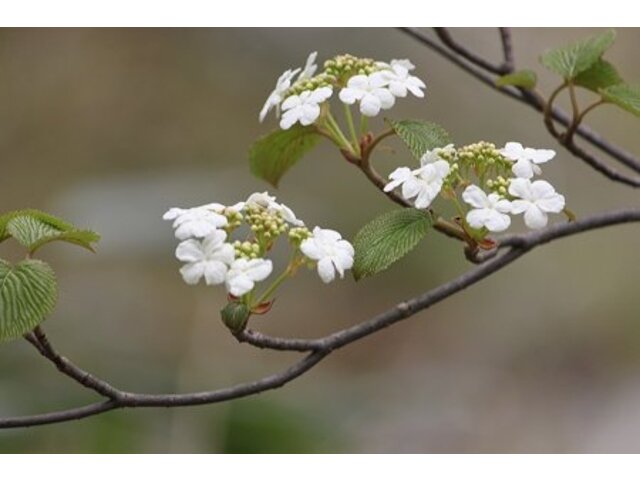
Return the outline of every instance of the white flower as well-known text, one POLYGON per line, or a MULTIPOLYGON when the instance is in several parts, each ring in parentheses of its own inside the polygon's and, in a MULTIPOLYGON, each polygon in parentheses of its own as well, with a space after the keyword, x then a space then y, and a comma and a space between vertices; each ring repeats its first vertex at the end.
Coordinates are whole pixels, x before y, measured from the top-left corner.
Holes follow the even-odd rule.
POLYGON ((401 167, 392 172, 389 177, 392 181, 385 186, 384 191, 388 192, 401 185, 402 185, 402 195, 405 200, 409 200, 415 197, 415 207, 419 209, 427 208, 432 202, 441 190, 444 181, 450 170, 450 166, 448 162, 443 160, 438 160, 432 163, 429 163, 416 170, 411 171, 408 167, 401 167))
POLYGON ((336 270, 342 279, 345 271, 353 266, 354 248, 347 240, 342 239, 341 235, 337 232, 332 230, 315 227, 313 231, 312 236, 303 241, 300 248, 303 254, 312 260, 317 261, 317 270, 320 277, 324 283, 328 283, 334 280, 336 270))
POLYGON ((225 282, 228 292, 234 296, 239 297, 251 291, 254 287, 256 283, 265 279, 272 273, 272 264, 271 260, 259 259, 253 259, 249 260, 244 258, 234 260, 227 272, 225 282))
POLYGON ((206 237, 218 229, 227 225, 227 218, 221 214, 225 209, 224 205, 215 203, 187 209, 177 208, 172 208, 163 215, 163 220, 173 220, 173 226, 176 238, 183 240, 193 237, 198 238, 206 237))
POLYGON ((548 149, 542 149, 524 148, 519 142, 508 142, 499 152, 508 159, 515 162, 512 170, 515 175, 520 178, 530 179, 536 174, 540 174, 541 170, 538 165, 549 161, 555 156, 556 152, 548 149))
POLYGON ((317 65, 315 63, 317 56, 317 51, 313 51, 315 52, 310 53, 306 61, 306 63, 299 76, 296 81, 308 79, 312 77, 317 69, 317 65))
POLYGON ((303 226, 304 222, 296 218, 295 213, 290 208, 283 204, 276 202, 276 197, 270 195, 266 192, 254 193, 246 200, 246 206, 256 205, 266 209, 269 213, 279 213, 285 221, 295 226, 303 226))
POLYGON ((404 68, 409 71, 414 70, 415 66, 410 60, 406 59, 392 59, 390 63, 391 67, 398 66, 400 66, 404 68))
POLYGON ((510 226, 511 220, 507 213, 511 212, 511 203, 496 193, 491 193, 488 195, 481 189, 477 186, 469 185, 462 194, 462 197, 465 202, 475 208, 469 211, 466 216, 466 220, 472 228, 479 229, 483 227, 487 228, 490 232, 500 232, 505 230, 510 226))
POLYGON ((224 282, 228 267, 234 260, 235 252, 233 246, 225 242, 227 235, 224 231, 216 230, 210 235, 204 238, 202 241, 191 239, 181 242, 178 246, 175 253, 179 261, 188 262, 179 270, 185 282, 190 285, 196 285, 203 276, 207 285, 213 285, 220 284, 224 282))
POLYGON ((389 80, 384 72, 375 72, 367 76, 365 75, 357 75, 350 78, 347 83, 347 86, 340 91, 339 97, 342 102, 349 105, 353 104, 358 100, 360 103, 360 111, 363 115, 371 117, 375 116, 379 113, 381 109, 389 109, 395 104, 395 98, 388 88, 389 80))
POLYGON ((442 152, 451 155, 455 154, 455 148, 453 144, 449 144, 444 147, 429 150, 421 157, 420 162, 421 166, 438 161, 443 159, 441 156, 442 152))
POLYGON ((392 60, 390 67, 390 70, 385 72, 389 81, 388 86, 389 91, 395 96, 403 98, 406 97, 408 91, 417 97, 423 98, 425 93, 421 90, 427 87, 425 83, 417 77, 410 74, 409 71, 415 67, 407 60, 392 60), (409 64, 413 68, 407 68, 409 64))
POLYGON ((331 87, 322 87, 312 91, 306 90, 297 95, 288 96, 281 105, 283 113, 280 123, 280 127, 285 130, 289 129, 293 125, 298 122, 305 127, 312 124, 318 119, 321 110, 319 104, 325 101, 332 95, 333 91, 331 87))
POLYGON ((525 223, 529 228, 536 229, 542 228, 546 226, 548 221, 547 213, 559 213, 564 209, 565 203, 565 199, 563 195, 557 193, 551 184, 543 180, 539 180, 532 182, 530 180, 521 178, 516 178, 511 180, 509 187, 509 193, 520 199, 511 201, 511 212, 515 214, 519 214, 524 212, 524 219, 525 223))
POLYGON ((262 122, 271 109, 275 107, 278 109, 280 103, 283 99, 283 96, 290 87, 293 78, 300 70, 299 68, 294 70, 289 69, 282 74, 277 81, 276 86, 267 99, 259 115, 259 121, 262 122))

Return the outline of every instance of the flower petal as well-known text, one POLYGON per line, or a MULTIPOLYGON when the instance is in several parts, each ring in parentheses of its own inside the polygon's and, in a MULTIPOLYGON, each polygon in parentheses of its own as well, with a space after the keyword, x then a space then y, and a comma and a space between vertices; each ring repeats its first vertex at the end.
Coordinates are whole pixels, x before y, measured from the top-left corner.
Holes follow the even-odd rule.
POLYGON ((228 269, 226 265, 219 261, 213 260, 203 262, 204 268, 204 273, 205 281, 207 285, 217 285, 223 283, 228 269))
POLYGON ((531 183, 529 180, 522 178, 515 178, 510 181, 509 188, 509 193, 514 196, 526 200, 533 200, 533 194, 531 191, 531 183))
POLYGON ((256 281, 261 281, 267 278, 271 274, 273 267, 271 260, 259 259, 253 259, 248 262, 245 273, 251 280, 256 281))
POLYGON ((565 205, 565 200, 564 196, 559 194, 555 194, 555 195, 547 197, 537 201, 536 204, 540 209, 546 212, 553 213, 560 213, 564 209, 565 205))
POLYGON ((204 259, 204 254, 201 242, 193 239, 189 239, 182 242, 177 246, 175 253, 176 258, 181 261, 186 262, 197 262, 204 259))
POLYGON ((548 219, 547 215, 539 208, 535 204, 531 204, 527 210, 524 215, 524 219, 525 223, 529 228, 534 229, 539 229, 544 227, 547 225, 548 219))
POLYGON ((519 159, 512 167, 512 171, 518 178, 531 179, 534 175, 534 170, 531 162, 527 159, 519 159))
POLYGON ((321 279, 324 283, 328 283, 334 280, 335 276, 335 269, 333 263, 329 257, 324 257, 318 262, 317 266, 317 270, 319 275, 321 279))
POLYGON ((204 272, 205 267, 203 262, 198 262, 194 263, 187 263, 179 270, 185 282, 190 285, 194 285, 198 283, 204 272))
POLYGON ((489 231, 494 232, 501 232, 505 230, 509 227, 511 223, 511 219, 508 215, 500 213, 495 210, 490 210, 490 213, 485 221, 485 226, 489 231))
POLYGON ((478 209, 488 207, 489 203, 486 193, 476 185, 471 185, 466 188, 462 194, 463 200, 468 204, 478 209))

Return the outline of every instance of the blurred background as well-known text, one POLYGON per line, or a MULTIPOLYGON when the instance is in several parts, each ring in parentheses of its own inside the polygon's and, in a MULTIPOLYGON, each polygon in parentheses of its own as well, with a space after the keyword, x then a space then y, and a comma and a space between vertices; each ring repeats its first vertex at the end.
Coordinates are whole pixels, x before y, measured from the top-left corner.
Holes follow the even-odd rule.
MULTIPOLYGON (((0 211, 31 207, 46 210, 104 235, 96 255, 63 244, 46 247, 41 254, 57 271, 60 289, 59 308, 44 325, 54 345, 75 362, 121 388, 145 392, 183 392, 217 388, 257 378, 287 367, 299 355, 264 351, 238 344, 220 323, 218 312, 224 301, 223 288, 187 287, 179 277, 172 226, 160 219, 166 208, 214 202, 233 203, 269 186, 250 176, 246 153, 253 139, 277 126, 273 117, 260 126, 256 116, 282 70, 303 64, 309 51, 318 50, 320 60, 345 52, 385 60, 410 57, 428 85, 427 99, 401 99, 389 114, 395 118, 424 118, 444 125, 459 145, 484 139, 500 144, 513 139, 538 148, 557 148, 536 112, 483 86, 397 30, 381 29, 0 29, 0 211)), ((303 377, 277 391, 224 404, 173 410, 153 409, 120 411, 66 424, 0 432, 0 452, 629 452, 640 452, 640 320, 638 250, 640 226, 627 225, 574 237, 540 248, 494 276, 399 325, 336 352, 303 377)), ((312 337, 351 325, 470 269, 457 243, 432 234, 407 258, 382 275, 356 283, 350 278, 325 286, 309 271, 285 286, 271 314, 253 320, 253 327, 275 335, 312 337)), ((364 223, 393 206, 325 142, 288 174, 275 194, 308 222, 337 229, 350 239, 364 223)), ((23 340, 0 345, 0 417, 80 406, 96 397, 62 376, 23 340)), ((610 182, 562 150, 544 172, 578 215, 639 204, 637 192, 610 182)), ((537 56, 546 49, 590 35, 594 29, 514 29, 516 64, 537 70, 546 93, 558 82, 538 65, 537 56)), ((640 122, 620 110, 606 106, 589 115, 589 123, 628 150, 640 153, 640 122)), ((616 45, 606 55, 627 79, 640 81, 637 53, 640 30, 619 29, 616 45)), ((455 38, 498 60, 498 37, 493 29, 455 29, 455 38)), ((408 160, 403 150, 378 154, 376 162, 384 173, 408 160)), ((7 242, 0 246, 1 256, 14 261, 20 252, 7 242)))

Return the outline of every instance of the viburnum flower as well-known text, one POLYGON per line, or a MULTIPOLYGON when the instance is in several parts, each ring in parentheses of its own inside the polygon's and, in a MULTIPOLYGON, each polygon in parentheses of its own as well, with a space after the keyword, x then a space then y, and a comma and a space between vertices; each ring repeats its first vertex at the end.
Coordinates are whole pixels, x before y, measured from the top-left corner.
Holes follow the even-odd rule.
POLYGON ((347 86, 340 91, 339 97, 342 102, 346 104, 351 105, 358 101, 361 113, 366 116, 372 117, 377 115, 381 109, 389 109, 395 104, 395 98, 388 88, 389 80, 388 76, 383 72, 375 72, 369 75, 355 75, 348 80, 347 86))
POLYGON ((215 203, 186 209, 178 208, 172 208, 163 215, 163 220, 173 220, 173 226, 176 238, 183 240, 190 238, 202 238, 227 225, 227 218, 220 213, 226 208, 224 205, 215 203))
POLYGON ((300 248, 303 254, 312 260, 317 261, 317 272, 324 283, 328 283, 334 280, 336 271, 342 279, 344 276, 344 272, 353 266, 354 248, 348 241, 343 239, 339 233, 333 230, 315 227, 311 236, 302 242, 300 248))
POLYGON ((317 65, 315 63, 317 56, 317 51, 313 51, 315 52, 310 53, 306 61, 306 63, 296 81, 298 81, 307 79, 312 78, 317 69, 317 65))
POLYGON ((295 75, 300 72, 300 68, 293 70, 290 69, 286 71, 278 78, 275 89, 271 93, 267 99, 259 115, 259 121, 262 122, 265 118, 271 109, 276 108, 276 114, 278 115, 279 106, 283 99, 284 95, 291 86, 292 80, 295 75))
POLYGON ((255 283, 264 280, 271 274, 273 267, 271 260, 263 259, 251 259, 239 258, 234 260, 226 274, 225 282, 228 292, 234 296, 239 297, 253 290, 255 283))
POLYGON ((402 185, 402 195, 405 200, 409 200, 415 197, 415 207, 419 209, 427 208, 431 204, 442 188, 443 182, 450 170, 450 166, 448 162, 443 160, 438 160, 434 162, 426 164, 420 168, 412 171, 406 167, 402 167, 397 169, 388 176, 392 180, 384 188, 385 193, 390 191, 402 185))
POLYGON ((444 153, 451 155, 455 154, 455 148, 453 144, 449 144, 444 147, 432 149, 424 153, 420 160, 421 166, 441 160, 444 160, 441 154, 444 153))
POLYGON ((511 202, 503 198, 498 193, 491 193, 488 195, 481 189, 477 186, 471 185, 466 188, 462 194, 463 200, 474 208, 467 213, 466 220, 472 228, 479 229, 484 227, 491 232, 500 232, 505 230, 510 226, 511 218, 506 214, 511 212, 511 202))
POLYGON ((224 231, 216 230, 202 240, 189 239, 180 243, 175 251, 177 259, 187 263, 179 270, 185 282, 190 285, 194 285, 198 283, 203 276, 207 285, 215 285, 223 283, 229 266, 234 260, 235 252, 233 246, 225 242, 227 235, 224 231))
POLYGON ((520 178, 530 179, 536 174, 540 175, 541 171, 539 164, 545 163, 554 158, 556 151, 548 149, 540 149, 526 148, 517 142, 508 142, 500 152, 504 156, 515 163, 512 168, 513 173, 520 178))
POLYGON ((302 92, 298 95, 293 95, 286 98, 281 106, 283 113, 280 122, 280 127, 284 130, 288 129, 297 122, 304 126, 312 125, 320 115, 320 104, 332 96, 333 90, 329 87, 322 87, 312 91, 308 90, 302 92))
POLYGON ((565 208, 565 199, 563 195, 557 193, 552 185, 543 180, 539 180, 532 182, 530 180, 521 178, 516 178, 511 180, 509 187, 509 193, 513 196, 519 198, 511 202, 511 212, 514 214, 524 213, 524 219, 525 223, 529 228, 536 229, 542 228, 546 226, 548 222, 548 213, 559 213, 565 208))
POLYGON ((270 212, 280 213, 280 214, 285 221, 295 226, 303 226, 304 222, 298 219, 295 214, 290 208, 283 204, 276 202, 276 197, 270 195, 266 192, 256 193, 249 196, 245 203, 248 206, 257 205, 266 209, 270 212))
POLYGON ((388 89, 394 96, 403 98, 406 97, 408 91, 417 97, 423 98, 425 93, 421 90, 427 87, 425 83, 417 77, 408 73, 416 67, 410 61, 406 60, 392 60, 390 64, 390 70, 386 72, 389 80, 388 89))

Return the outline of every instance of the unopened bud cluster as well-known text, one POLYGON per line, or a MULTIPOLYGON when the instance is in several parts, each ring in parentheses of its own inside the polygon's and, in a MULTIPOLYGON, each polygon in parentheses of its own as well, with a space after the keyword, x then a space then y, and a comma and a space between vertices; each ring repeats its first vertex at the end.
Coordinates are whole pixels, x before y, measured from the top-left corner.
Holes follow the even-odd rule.
POLYGON ((498 176, 494 179, 490 179, 486 181, 486 185, 489 190, 493 192, 497 193, 504 197, 507 196, 509 184, 509 180, 506 179, 502 176, 498 176))
POLYGON ((341 83, 344 84, 349 77, 356 75, 369 75, 380 69, 372 58, 361 58, 348 54, 340 55, 328 60, 324 63, 325 73, 336 79, 341 83))
POLYGON ((512 163, 504 157, 495 144, 484 141, 479 142, 464 146, 458 149, 457 153, 460 161, 477 169, 493 166, 499 169, 508 171, 511 169, 512 163))
POLYGON ((234 241, 233 245, 235 252, 236 258, 255 259, 259 257, 261 252, 261 248, 259 244, 247 241, 242 242, 240 241, 234 241))
POLYGON ((275 211, 271 211, 258 205, 248 207, 246 214, 246 220, 250 227, 250 228, 256 235, 266 239, 274 239, 286 231, 288 227, 280 212, 275 211))
POLYGON ((304 240, 308 239, 312 235, 308 228, 304 227, 294 227, 289 230, 288 236, 291 243, 296 246, 300 246, 304 240))

